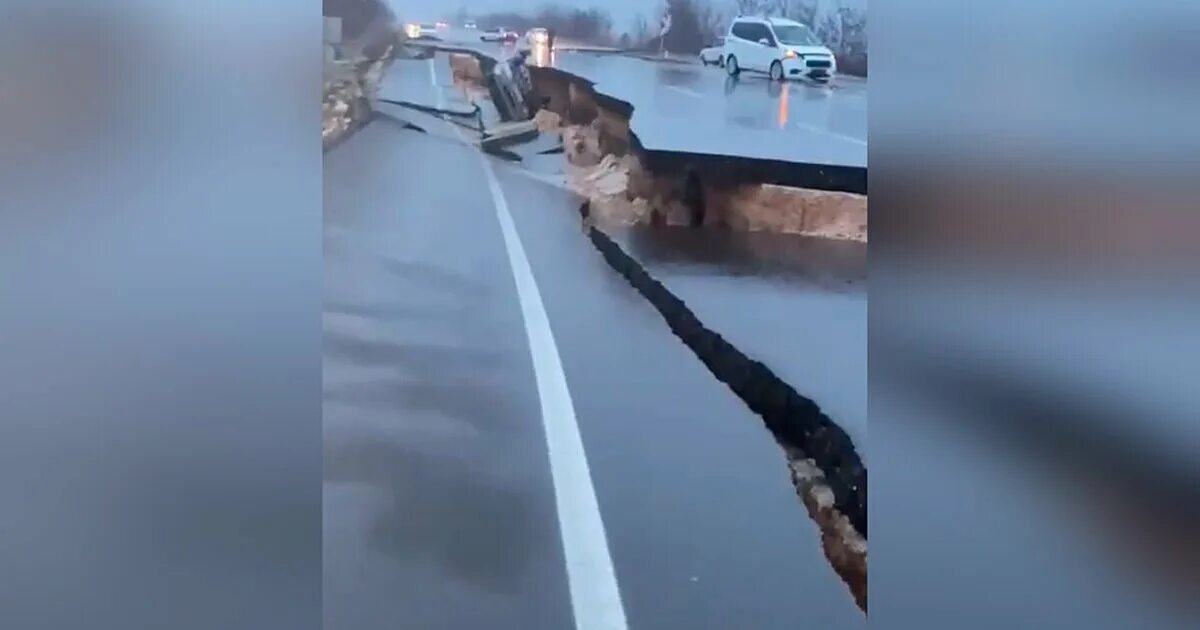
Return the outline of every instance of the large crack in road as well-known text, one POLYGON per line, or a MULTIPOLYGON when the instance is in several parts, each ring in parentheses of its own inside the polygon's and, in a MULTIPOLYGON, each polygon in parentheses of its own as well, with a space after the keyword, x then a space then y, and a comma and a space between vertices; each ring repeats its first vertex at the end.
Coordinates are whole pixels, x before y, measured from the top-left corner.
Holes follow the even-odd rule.
MULTIPOLYGON (((716 378, 730 388, 761 419, 784 450, 792 483, 814 522, 818 525, 826 558, 851 591, 859 607, 866 611, 866 535, 867 529, 866 468, 849 436, 810 399, 805 397, 763 365, 726 341, 720 334, 703 324, 691 310, 597 227, 587 223, 587 204, 582 209, 588 238, 607 263, 658 311, 674 334, 716 378)), ((397 104, 441 118, 465 118, 468 114, 448 108, 430 107, 394 99, 380 99, 380 102, 397 104)), ((629 149, 645 152, 628 127, 628 117, 624 122, 629 149)), ((839 179, 827 177, 826 184, 837 187, 839 179)), ((784 170, 765 169, 766 178, 784 170)), ((608 133, 606 142, 611 146, 614 136, 608 133)), ((495 77, 494 73, 480 72, 482 77, 495 77)), ((495 62, 480 64, 495 68, 495 62)))
MULTIPOLYGON (((762 363, 752 359, 705 324, 683 302, 591 222, 588 202, 580 210, 590 240, 609 265, 658 310, 672 331, 718 379, 736 393, 749 408, 759 415, 783 449, 794 487, 820 531, 826 558, 850 589, 861 609, 867 610, 867 470, 850 436, 811 399, 804 397, 762 363)), ((692 225, 703 226, 705 192, 698 187, 699 179, 757 185, 801 184, 830 194, 866 195, 866 168, 816 166, 727 156, 705 156, 646 150, 630 128, 633 106, 596 92, 589 81, 554 68, 533 68, 533 88, 526 96, 541 100, 542 111, 598 129, 592 142, 608 155, 632 150, 643 164, 654 164, 658 180, 685 179, 681 196, 692 225)), ((464 68, 463 58, 487 60, 486 56, 466 48, 433 46, 429 48, 454 53, 455 75, 487 83, 491 94, 512 90, 495 84, 506 79, 493 69, 504 61, 481 61, 478 68, 464 68)), ((571 145, 571 140, 564 134, 563 145, 571 145)))

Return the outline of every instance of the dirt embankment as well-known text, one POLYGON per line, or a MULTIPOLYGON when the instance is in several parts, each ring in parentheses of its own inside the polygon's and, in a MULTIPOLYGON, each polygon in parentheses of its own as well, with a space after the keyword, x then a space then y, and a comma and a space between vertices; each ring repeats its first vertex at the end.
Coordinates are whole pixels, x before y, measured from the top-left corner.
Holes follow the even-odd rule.
POLYGON ((322 146, 327 150, 368 122, 373 114, 371 100, 376 96, 381 80, 393 58, 393 48, 389 47, 380 58, 374 61, 361 59, 356 62, 345 60, 327 62, 325 66, 322 105, 322 146))
POLYGON ((657 224, 801 234, 826 238, 867 242, 867 198, 865 194, 782 185, 771 183, 765 172, 759 179, 753 164, 736 172, 716 166, 688 166, 685 160, 676 160, 684 166, 654 167, 629 127, 633 110, 628 104, 600 95, 583 82, 571 80, 563 73, 540 69, 533 74, 535 88, 543 107, 539 128, 562 133, 568 184, 591 201, 594 220, 612 224, 657 224))

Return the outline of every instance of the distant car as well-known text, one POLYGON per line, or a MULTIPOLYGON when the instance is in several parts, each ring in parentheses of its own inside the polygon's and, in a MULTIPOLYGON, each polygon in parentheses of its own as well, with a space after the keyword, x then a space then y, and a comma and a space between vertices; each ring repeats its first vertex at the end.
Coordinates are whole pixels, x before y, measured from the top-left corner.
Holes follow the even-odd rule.
POLYGON ((516 32, 510 31, 502 27, 485 30, 480 35, 480 40, 486 42, 513 42, 517 40, 518 36, 516 32))
POLYGON ((547 28, 537 27, 529 30, 526 34, 526 41, 532 46, 544 45, 548 43, 549 35, 547 28))
POLYGON ((439 33, 436 25, 427 23, 415 24, 417 23, 410 23, 405 26, 405 34, 411 39, 421 39, 438 38, 439 33))
POLYGON ((705 65, 712 65, 723 66, 725 57, 724 52, 724 37, 718 37, 715 43, 701 50, 699 55, 701 62, 705 65))
POLYGON ((827 82, 836 72, 836 61, 832 52, 824 46, 809 27, 799 22, 780 18, 738 17, 732 23, 724 44, 724 58, 726 71, 733 77, 744 71, 767 73, 772 80, 780 81, 785 79, 806 77, 819 82, 827 82))
POLYGON ((464 24, 463 28, 465 29, 474 30, 478 28, 476 22, 468 20, 464 24))

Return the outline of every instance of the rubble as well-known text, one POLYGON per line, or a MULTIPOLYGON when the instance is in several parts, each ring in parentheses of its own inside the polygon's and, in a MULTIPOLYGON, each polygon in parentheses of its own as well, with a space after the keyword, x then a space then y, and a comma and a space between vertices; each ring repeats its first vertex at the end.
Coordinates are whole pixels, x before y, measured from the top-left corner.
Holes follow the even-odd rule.
POLYGON ((372 114, 370 101, 377 96, 380 83, 393 58, 394 48, 388 47, 379 59, 372 61, 360 59, 356 62, 344 60, 327 61, 325 65, 322 104, 322 145, 327 149, 369 120, 372 114))
POLYGON ((481 147, 486 151, 493 152, 497 149, 519 143, 527 142, 536 138, 539 134, 536 124, 532 121, 519 121, 495 126, 487 130, 485 136, 481 141, 481 147))
POLYGON ((599 142, 599 125, 595 122, 588 125, 573 125, 562 129, 562 140, 565 154, 568 164, 577 167, 590 167, 598 165, 603 157, 599 142))
POLYGON ((539 131, 544 133, 549 132, 560 132, 563 125, 562 118, 557 114, 551 111, 544 109, 539 109, 533 118, 533 120, 539 131))
POLYGON ((796 492, 814 522, 821 532, 822 547, 827 559, 849 589, 860 609, 867 613, 868 605, 868 545, 866 539, 834 505, 835 496, 815 462, 794 448, 787 448, 788 465, 796 492))

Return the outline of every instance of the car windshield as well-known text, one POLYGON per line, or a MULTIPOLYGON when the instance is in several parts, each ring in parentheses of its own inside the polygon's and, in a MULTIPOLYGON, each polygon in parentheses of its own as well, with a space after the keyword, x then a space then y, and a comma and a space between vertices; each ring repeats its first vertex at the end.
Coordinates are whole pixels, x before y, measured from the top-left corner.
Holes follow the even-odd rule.
POLYGON ((820 45, 820 42, 813 32, 806 26, 802 25, 775 25, 774 30, 780 42, 790 45, 813 46, 820 45))

